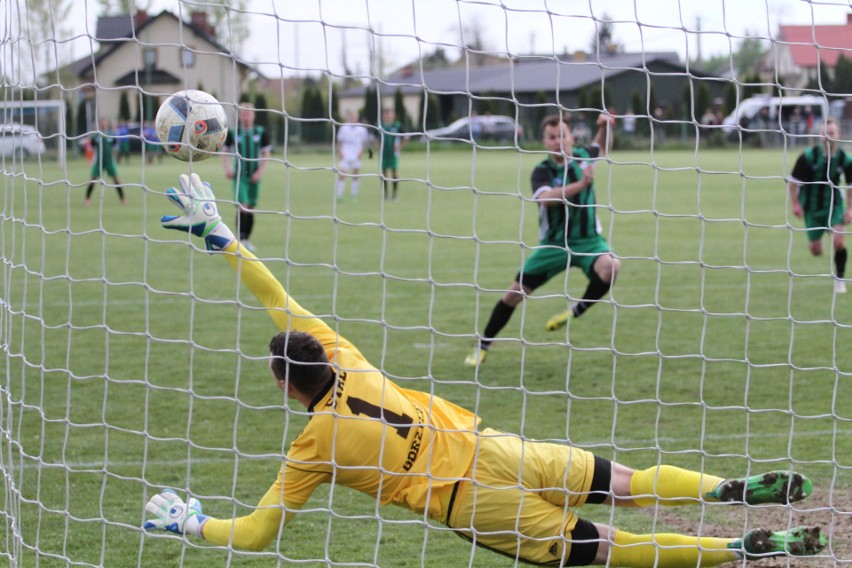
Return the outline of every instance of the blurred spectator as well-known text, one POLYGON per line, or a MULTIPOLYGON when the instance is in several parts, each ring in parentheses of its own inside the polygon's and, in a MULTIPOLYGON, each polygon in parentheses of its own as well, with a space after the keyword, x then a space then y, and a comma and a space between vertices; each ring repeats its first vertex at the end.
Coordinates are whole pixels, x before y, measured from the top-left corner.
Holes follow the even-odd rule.
MULTIPOLYGON (((584 146, 589 144, 591 139, 591 131, 587 123, 585 113, 579 112, 574 123, 572 131, 575 141, 578 146, 584 146)), ((567 120, 571 119, 569 114, 567 120)))
POLYGON ((628 138, 632 140, 635 136, 636 128, 636 116, 631 108, 628 114, 623 117, 623 128, 625 133, 628 138))
POLYGON ((119 121, 116 131, 117 147, 117 163, 120 164, 123 158, 128 164, 130 160, 130 142, 129 129, 126 121, 119 121))
POLYGON ((806 128, 806 133, 811 136, 814 132, 814 129, 816 117, 811 106, 807 105, 804 109, 805 120, 806 128))
POLYGON ((653 121, 652 122, 652 129, 654 136, 654 144, 658 146, 664 144, 666 140, 665 124, 663 122, 666 117, 665 112, 662 107, 657 107, 654 111, 653 121))
POLYGON ((701 125, 706 126, 714 126, 718 124, 716 116, 712 110, 708 108, 704 113, 701 118, 701 125))
POLYGON ((153 164, 155 157, 160 162, 162 161, 163 153, 158 134, 153 126, 149 123, 145 123, 143 127, 144 149, 147 164, 153 164))

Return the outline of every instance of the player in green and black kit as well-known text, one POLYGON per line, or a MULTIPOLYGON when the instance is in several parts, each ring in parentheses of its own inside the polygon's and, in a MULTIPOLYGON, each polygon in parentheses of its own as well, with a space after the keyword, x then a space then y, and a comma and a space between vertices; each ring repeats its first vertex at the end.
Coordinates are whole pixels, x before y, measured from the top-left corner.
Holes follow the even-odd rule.
POLYGON ((254 211, 259 199, 261 186, 260 181, 271 153, 271 143, 263 127, 255 125, 255 109, 251 103, 240 103, 237 132, 235 137, 230 130, 223 148, 222 161, 227 179, 233 179, 234 197, 239 207, 237 224, 240 242, 249 250, 254 250, 254 246, 249 243, 249 238, 252 232, 254 221, 254 211))
POLYGON ((105 172, 111 176, 116 187, 121 205, 126 203, 121 183, 118 177, 118 172, 116 163, 115 146, 116 139, 108 120, 100 118, 98 131, 92 133, 89 140, 94 154, 91 170, 91 177, 86 192, 84 202, 87 206, 91 204, 91 196, 96 181, 101 179, 102 173, 105 172))
POLYGON ((572 266, 581 268, 590 281, 581 300, 570 309, 551 317, 545 327, 551 331, 564 327, 570 317, 579 317, 608 292, 619 270, 620 262, 613 256, 605 239, 601 236, 602 228, 597 216, 593 179, 593 160, 607 155, 612 143, 611 127, 615 121, 613 117, 603 114, 597 119, 598 131, 591 146, 587 148, 575 148, 570 126, 565 118, 557 115, 548 116, 542 121, 543 143, 550 156, 535 168, 532 175, 533 199, 539 203, 540 243, 526 261, 511 287, 495 306, 478 345, 464 361, 467 366, 477 366, 485 360, 492 341, 508 322, 516 306, 528 295, 554 277, 572 266))
POLYGON ((834 118, 827 118, 820 130, 822 142, 805 150, 798 159, 792 172, 788 187, 793 215, 804 218, 811 253, 816 257, 823 253, 822 235, 827 231, 831 231, 835 266, 835 292, 846 293, 847 289, 844 279, 847 256, 843 227, 852 220, 852 212, 849 207, 852 202, 852 157, 837 146, 841 135, 839 124, 834 118), (847 195, 845 200, 840 187, 841 175, 845 177, 847 195))
POLYGON ((404 137, 400 134, 402 130, 401 122, 396 121, 393 109, 384 109, 379 142, 381 146, 380 153, 383 195, 385 200, 391 199, 396 200, 398 188, 398 170, 400 150, 405 141, 404 137), (387 186, 388 180, 392 180, 392 195, 389 197, 387 186), (392 177, 387 176, 389 170, 392 177))

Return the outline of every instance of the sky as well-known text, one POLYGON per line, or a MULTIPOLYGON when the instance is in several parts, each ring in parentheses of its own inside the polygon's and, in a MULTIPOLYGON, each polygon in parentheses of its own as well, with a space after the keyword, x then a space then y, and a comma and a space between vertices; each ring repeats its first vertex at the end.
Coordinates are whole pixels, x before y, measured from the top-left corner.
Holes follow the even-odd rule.
MULTIPOLYGON (((488 51, 521 55, 532 53, 548 54, 588 50, 596 28, 596 20, 611 19, 615 40, 628 51, 676 51, 682 59, 720 55, 728 55, 745 36, 760 37, 769 45, 780 24, 843 24, 852 8, 852 0, 248 0, 251 35, 241 51, 244 58, 270 77, 316 75, 325 71, 342 74, 345 66, 358 75, 386 73, 442 46, 451 58, 459 57, 459 46, 472 41, 472 34, 478 30, 488 51)), ((76 34, 85 35, 86 29, 94 30, 99 4, 93 0, 74 0, 69 24, 76 34)), ((187 1, 148 0, 151 14, 166 9, 176 13, 182 11, 186 19, 197 4, 187 1)), ((89 44, 81 37, 71 48, 74 58, 84 56, 89 44)))

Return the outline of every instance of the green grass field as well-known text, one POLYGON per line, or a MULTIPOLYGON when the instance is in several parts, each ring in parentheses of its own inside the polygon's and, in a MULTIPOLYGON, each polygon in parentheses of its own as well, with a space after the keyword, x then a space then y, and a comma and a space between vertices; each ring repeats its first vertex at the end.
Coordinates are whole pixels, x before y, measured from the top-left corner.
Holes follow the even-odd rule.
MULTIPOLYGON (((267 171, 253 243, 293 296, 358 344, 370 360, 405 386, 429 390, 479 412, 485 424, 536 438, 568 441, 637 468, 664 462, 728 476, 792 466, 812 476, 824 503, 852 487, 852 357, 852 297, 833 296, 830 256, 810 257, 800 221, 788 218, 784 178, 796 156, 775 151, 613 152, 614 165, 597 168, 596 185, 605 234, 622 261, 622 274, 607 300, 557 334, 544 331, 543 322, 586 289, 582 272, 553 280, 518 310, 478 373, 461 365, 495 303, 537 241, 537 211, 529 198, 528 175, 541 154, 494 149, 447 151, 404 153, 399 202, 382 202, 375 161, 366 161, 360 200, 335 203, 331 153, 278 153, 267 171)), ((0 556, 17 558, 17 566, 273 566, 295 558, 300 565, 509 566, 513 564, 401 509, 385 508, 343 487, 320 491, 267 552, 246 554, 140 530, 144 503, 164 486, 194 493, 214 517, 247 513, 274 480, 287 445, 306 421, 302 407, 289 407, 267 373, 265 355, 274 325, 222 260, 193 247, 186 236, 159 228, 159 217, 176 211, 161 194, 188 166, 173 160, 143 168, 138 158, 121 168, 129 205, 121 207, 113 189, 99 190, 91 208, 82 205, 88 168, 82 161, 4 167, 0 242, 3 264, 2 344, 5 355, 2 401, 3 538, 0 556)), ((725 525, 736 533, 760 518, 747 510, 732 522, 714 507, 628 513, 587 506, 582 516, 643 532, 688 524, 725 525)), ((232 194, 217 159, 194 166, 224 201, 232 194)), ((223 217, 233 225, 233 207, 222 203, 223 217)))

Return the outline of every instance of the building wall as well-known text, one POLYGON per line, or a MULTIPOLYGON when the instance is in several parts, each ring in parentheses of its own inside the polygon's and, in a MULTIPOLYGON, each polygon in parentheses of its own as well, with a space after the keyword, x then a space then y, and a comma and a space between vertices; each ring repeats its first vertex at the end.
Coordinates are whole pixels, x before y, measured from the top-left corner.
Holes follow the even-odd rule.
POLYGON ((161 98, 183 89, 195 89, 200 85, 223 103, 230 117, 236 116, 235 107, 246 81, 247 68, 235 65, 233 58, 217 51, 216 46, 179 25, 178 21, 168 17, 162 17, 141 31, 137 42, 126 42, 100 62, 95 75, 94 111, 100 116, 115 120, 118 116, 121 92, 126 91, 131 102, 131 110, 134 114, 140 102, 139 87, 161 98), (156 68, 179 78, 172 84, 156 84, 146 89, 144 53, 146 46, 156 50, 156 68), (116 81, 133 69, 139 70, 138 87, 129 86, 121 87, 116 85, 116 81), (194 66, 183 68, 183 49, 180 44, 196 51, 194 66))

